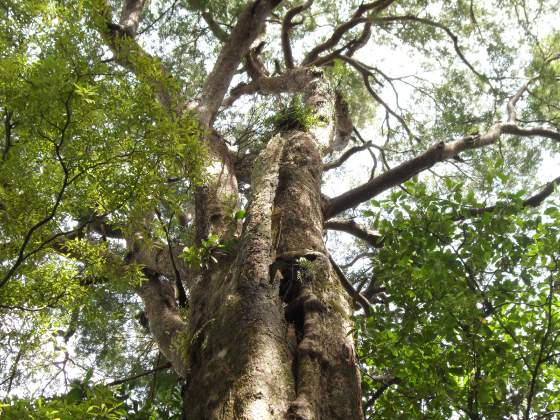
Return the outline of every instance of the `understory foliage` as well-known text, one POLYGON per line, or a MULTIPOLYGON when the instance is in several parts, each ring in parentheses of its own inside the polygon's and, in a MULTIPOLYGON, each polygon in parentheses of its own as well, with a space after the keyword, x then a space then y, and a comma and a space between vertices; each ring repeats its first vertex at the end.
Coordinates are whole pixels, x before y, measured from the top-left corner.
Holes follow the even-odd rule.
MULTIPOLYGON (((215 263, 214 253, 230 252, 237 243, 212 235, 197 244, 194 238, 194 191, 207 180, 208 152, 201 139, 208 134, 189 104, 202 94, 205 80, 221 46, 247 1, 152 1, 144 12, 137 39, 149 54, 136 54, 135 45, 124 39, 114 51, 107 44, 103 17, 111 10, 117 17, 123 1, 83 0, 0 0, 0 361, 0 419, 180 419, 182 380, 172 371, 143 322, 143 308, 134 290, 146 281, 144 266, 131 260, 127 240, 141 236, 144 247, 169 252, 195 271, 215 263), (133 52, 134 73, 116 58, 124 50, 133 52), (158 98, 161 88, 184 100, 165 105, 158 98)), ((358 240, 329 232, 327 245, 357 292, 373 291, 369 316, 356 306, 354 334, 362 379, 365 418, 395 419, 500 418, 555 418, 560 412, 560 200, 557 190, 559 139, 512 134, 487 147, 470 149, 396 184, 337 216, 356 221, 380 237, 380 246, 373 248, 358 240), (537 204, 526 201, 548 185, 552 189, 537 204)), ((349 147, 362 147, 346 166, 324 173, 324 192, 332 196, 406 162, 438 143, 487 132, 495 122, 508 120, 507 102, 527 80, 532 83, 516 104, 518 122, 560 131, 560 34, 549 25, 559 16, 559 1, 395 1, 381 17, 372 16, 373 28, 366 46, 353 57, 360 65, 335 56, 322 67, 327 92, 344 96, 354 127, 349 147), (386 19, 382 16, 419 17, 424 20, 386 19)), ((276 133, 298 129, 329 137, 327 124, 306 106, 302 92, 287 95, 252 95, 219 112, 215 125, 238 160, 254 157, 276 133)), ((312 46, 321 42, 363 2, 319 0, 298 16, 290 32, 297 61, 312 46)), ((269 20, 259 58, 272 76, 281 53, 280 25, 286 12, 303 1, 282 1, 269 20)), ((242 206, 251 199, 249 181, 239 181, 242 206)), ((360 35, 359 26, 340 37, 347 46, 360 35)), ((242 224, 246 212, 234 208, 228 217, 242 224)), ((248 82, 241 66, 231 85, 248 82)), ((336 161, 339 152, 325 156, 325 165, 336 161)))

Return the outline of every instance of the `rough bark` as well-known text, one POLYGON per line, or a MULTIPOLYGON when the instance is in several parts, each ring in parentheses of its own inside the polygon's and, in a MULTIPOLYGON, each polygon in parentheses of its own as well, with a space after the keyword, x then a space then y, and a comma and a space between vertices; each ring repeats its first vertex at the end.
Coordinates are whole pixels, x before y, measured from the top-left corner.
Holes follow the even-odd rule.
POLYGON ((183 353, 177 350, 182 343, 186 333, 186 324, 179 314, 176 302, 174 285, 162 279, 155 273, 145 270, 145 273, 149 280, 136 290, 138 295, 142 298, 151 333, 158 344, 159 349, 172 365, 175 371, 181 376, 185 377, 187 360, 183 353))
POLYGON ((317 142, 310 134, 299 132, 288 132, 273 138, 255 161, 252 176, 252 195, 242 236, 234 255, 224 255, 202 275, 200 281, 192 288, 188 343, 189 373, 184 398, 186 417, 195 419, 216 418, 253 419, 362 419, 360 384, 352 339, 348 334, 351 327, 349 301, 330 264, 322 237, 323 223, 320 196, 321 163, 317 142))

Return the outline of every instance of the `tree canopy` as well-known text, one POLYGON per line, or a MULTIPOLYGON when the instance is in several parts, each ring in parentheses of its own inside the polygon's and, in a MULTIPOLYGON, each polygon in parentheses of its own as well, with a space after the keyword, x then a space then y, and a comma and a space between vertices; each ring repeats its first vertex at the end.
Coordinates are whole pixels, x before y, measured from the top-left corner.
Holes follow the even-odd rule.
MULTIPOLYGON (((77 0, 0 0, 0 418, 181 418, 181 381, 159 351, 143 320, 143 307, 136 292, 146 279, 146 267, 159 264, 160 254, 170 259, 169 280, 179 276, 175 258, 193 268, 213 264, 213 253, 236 245, 211 234, 201 244, 195 241, 195 191, 214 170, 203 138, 220 132, 237 164, 240 196, 243 204, 251 199, 251 183, 243 166, 279 132, 296 128, 329 137, 323 115, 310 110, 301 94, 310 74, 322 73, 324 89, 337 98, 325 105, 345 135, 335 132, 335 147, 324 146, 323 204, 328 243, 336 269, 356 306, 354 335, 361 373, 365 418, 555 418, 560 413, 560 32, 553 27, 560 2, 539 0, 447 1, 278 1, 241 65, 219 79, 213 64, 225 60, 222 49, 244 15, 248 1, 149 1, 140 16, 120 12, 133 1, 77 0), (157 251, 144 259, 131 259, 130 242, 157 251), (338 134, 351 142, 337 147, 338 134)), ((246 213, 232 205, 229 219, 243 222, 246 213)))

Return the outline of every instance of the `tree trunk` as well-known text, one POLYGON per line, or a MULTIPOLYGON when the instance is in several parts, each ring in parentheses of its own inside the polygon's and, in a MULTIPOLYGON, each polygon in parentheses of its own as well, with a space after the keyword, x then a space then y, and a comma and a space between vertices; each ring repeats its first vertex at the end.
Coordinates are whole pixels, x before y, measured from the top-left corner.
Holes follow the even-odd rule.
MULTIPOLYGON (((280 134, 270 140, 253 165, 250 201, 243 230, 235 249, 226 254, 213 254, 218 262, 209 264, 192 284, 188 322, 187 342, 183 343, 188 363, 187 384, 184 390, 184 412, 187 419, 362 419, 360 379, 351 335, 350 303, 330 264, 323 238, 323 220, 320 195, 321 159, 316 141, 312 135, 297 130, 280 134)), ((228 228, 224 223, 236 224, 235 220, 228 221, 226 209, 231 203, 226 194, 220 193, 224 182, 234 185, 232 165, 226 164, 207 187, 199 191, 197 199, 197 214, 206 215, 199 227, 203 231, 198 237, 215 230, 211 225, 218 223, 220 232, 229 236, 236 226, 228 228), (212 213, 205 212, 211 205, 212 213)))

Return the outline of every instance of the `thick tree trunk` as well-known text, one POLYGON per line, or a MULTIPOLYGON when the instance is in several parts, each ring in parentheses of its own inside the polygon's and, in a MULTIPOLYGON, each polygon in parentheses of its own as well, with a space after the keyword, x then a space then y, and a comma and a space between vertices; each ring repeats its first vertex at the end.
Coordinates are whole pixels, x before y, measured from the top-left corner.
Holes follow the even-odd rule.
MULTIPOLYGON (((218 262, 210 265, 191 286, 188 340, 184 345, 188 360, 187 384, 184 393, 184 412, 187 419, 362 419, 359 373, 351 336, 351 306, 331 266, 322 236, 323 224, 320 195, 321 161, 317 143, 311 134, 294 131, 281 134, 271 140, 254 163, 251 188, 251 198, 243 231, 235 250, 226 255, 216 255, 218 262)), ((223 215, 216 203, 221 199, 211 192, 220 189, 211 187, 199 192, 198 203, 213 201, 213 211, 223 215)), ((209 214, 206 225, 219 219, 209 214)), ((227 233, 233 231, 222 226, 219 230, 227 233)))

